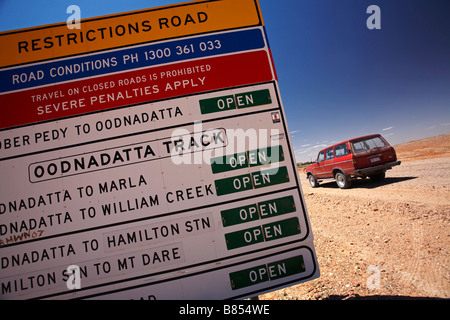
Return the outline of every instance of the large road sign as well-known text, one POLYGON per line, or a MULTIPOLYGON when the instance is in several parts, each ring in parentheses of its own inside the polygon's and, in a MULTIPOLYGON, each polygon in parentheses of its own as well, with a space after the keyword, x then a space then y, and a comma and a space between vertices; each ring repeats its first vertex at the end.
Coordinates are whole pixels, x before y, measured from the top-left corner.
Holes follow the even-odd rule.
POLYGON ((285 116, 258 3, 252 0, 228 0, 224 1, 200 1, 85 20, 80 30, 73 31, 60 24, 1 33, 0 106, 0 166, 2 181, 0 188, 0 298, 5 299, 49 298, 56 299, 212 299, 243 298, 319 277, 319 270, 315 256, 312 234, 297 172, 285 116))

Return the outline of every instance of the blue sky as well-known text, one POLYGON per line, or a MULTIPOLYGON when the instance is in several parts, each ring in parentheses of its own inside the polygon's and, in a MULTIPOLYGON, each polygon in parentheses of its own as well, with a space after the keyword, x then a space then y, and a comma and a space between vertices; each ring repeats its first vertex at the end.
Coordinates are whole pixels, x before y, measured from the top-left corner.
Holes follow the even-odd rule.
MULTIPOLYGON (((278 76, 281 95, 296 156, 298 162, 314 160, 320 148, 352 137, 373 133, 381 133, 392 145, 450 132, 450 1, 445 0, 259 0, 278 76), (370 14, 366 14, 367 7, 374 4, 381 8, 381 30, 370 30, 365 26, 370 14)), ((82 0, 0 0, 0 31, 10 30, 66 21, 69 15, 65 12, 68 6, 74 4, 81 8, 81 17, 85 18, 177 3, 181 1, 161 0, 129 0, 125 1, 103 0, 90 1, 82 0)))

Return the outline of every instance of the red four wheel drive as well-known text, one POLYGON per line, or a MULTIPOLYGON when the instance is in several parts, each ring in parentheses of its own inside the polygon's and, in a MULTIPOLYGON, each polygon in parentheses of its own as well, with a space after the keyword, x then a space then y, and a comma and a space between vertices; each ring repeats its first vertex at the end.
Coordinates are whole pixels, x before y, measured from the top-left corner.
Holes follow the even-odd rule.
POLYGON ((327 147, 319 152, 316 162, 305 169, 310 185, 314 188, 318 186, 320 181, 326 179, 335 179, 337 184, 341 188, 347 188, 351 186, 351 181, 359 177, 364 178, 367 176, 374 180, 381 180, 385 178, 385 171, 401 163, 397 158, 394 148, 379 134, 375 134, 352 139, 327 147))

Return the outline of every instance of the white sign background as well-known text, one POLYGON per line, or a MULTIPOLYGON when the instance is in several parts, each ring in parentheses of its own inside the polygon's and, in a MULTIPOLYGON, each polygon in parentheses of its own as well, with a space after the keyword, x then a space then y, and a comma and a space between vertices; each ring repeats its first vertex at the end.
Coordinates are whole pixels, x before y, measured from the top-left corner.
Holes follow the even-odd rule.
MULTIPOLYGON (((304 205, 284 119, 275 83, 271 83, 224 90, 73 118, 32 126, 36 132, 64 128, 66 138, 47 142, 46 150, 38 151, 32 150, 22 155, 1 155, 7 159, 0 163, 5 183, 1 184, 2 234, 0 238, 4 246, 1 250, 2 266, 1 280, 2 298, 79 298, 135 298, 151 296, 156 299, 190 299, 243 297, 288 283, 298 282, 319 276, 312 243, 312 235, 304 205), (236 176, 272 166, 253 167, 213 174, 208 160, 216 155, 228 155, 229 133, 238 130, 249 133, 255 128, 265 129, 258 135, 257 148, 280 145, 284 151, 284 160, 277 164, 287 168, 290 182, 220 196, 216 194, 214 180, 236 176), (220 215, 221 211, 282 197, 293 196, 297 211, 266 220, 270 222, 299 217, 300 233, 269 242, 263 242, 228 250, 224 234, 261 225, 259 220, 224 228, 220 215), (125 146, 139 146, 147 141, 155 153, 140 161, 128 161, 123 165, 78 173, 60 178, 56 175, 40 181, 31 176, 36 164, 50 163, 54 160, 102 153, 125 146), (300 251, 304 257, 306 272, 237 290, 232 290, 228 275, 235 270, 242 270, 252 265, 260 265, 266 261, 276 261, 300 251), (268 89, 273 103, 259 106, 200 115, 199 100, 254 91, 268 89), (200 125, 201 132, 220 132, 226 139, 196 152, 187 148, 183 159, 192 163, 175 164, 167 151, 175 128, 182 132, 196 133, 200 125), (104 133, 91 129, 102 124, 131 115, 151 114, 155 110, 165 110, 165 117, 142 123, 109 129, 106 139, 104 133), (67 267, 74 264, 81 268, 81 289, 71 291, 66 288, 67 267), (87 124, 91 127, 90 133, 78 135, 76 128, 81 128, 87 124), (279 112, 282 121, 274 121, 272 112, 279 112), (10 224, 16 225, 20 232, 13 234, 10 224), (218 280, 212 286, 205 278, 218 280), (11 201, 17 209, 9 206, 11 201)), ((11 134, 18 136, 30 128, 11 129, 11 134)), ((248 143, 240 146, 244 151, 253 149, 248 143)))

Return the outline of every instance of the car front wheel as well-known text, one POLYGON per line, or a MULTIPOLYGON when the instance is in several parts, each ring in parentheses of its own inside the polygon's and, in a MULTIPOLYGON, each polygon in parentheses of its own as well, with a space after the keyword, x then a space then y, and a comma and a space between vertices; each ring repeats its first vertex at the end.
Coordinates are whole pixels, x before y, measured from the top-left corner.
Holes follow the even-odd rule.
POLYGON ((351 182, 345 174, 341 172, 337 172, 335 175, 335 179, 337 184, 339 188, 345 189, 350 187, 351 186, 351 182))

